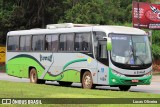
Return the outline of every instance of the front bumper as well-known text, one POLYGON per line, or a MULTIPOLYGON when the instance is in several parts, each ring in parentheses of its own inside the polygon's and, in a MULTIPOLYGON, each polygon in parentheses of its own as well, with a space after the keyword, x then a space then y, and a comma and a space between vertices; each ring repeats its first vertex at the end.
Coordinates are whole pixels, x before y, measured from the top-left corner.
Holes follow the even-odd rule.
POLYGON ((109 70, 109 85, 115 86, 116 85, 129 85, 133 86, 140 85, 149 85, 151 82, 152 75, 148 76, 138 77, 130 77, 122 76, 118 76, 111 71, 113 70, 109 70), (132 80, 138 80, 138 82, 132 82, 132 80))

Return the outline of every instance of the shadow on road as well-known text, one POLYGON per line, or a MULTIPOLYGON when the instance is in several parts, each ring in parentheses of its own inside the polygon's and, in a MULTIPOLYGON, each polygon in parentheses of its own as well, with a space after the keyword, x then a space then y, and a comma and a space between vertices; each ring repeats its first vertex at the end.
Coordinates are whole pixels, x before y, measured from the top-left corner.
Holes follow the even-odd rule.
MULTIPOLYGON (((91 90, 99 90, 112 91, 120 91, 118 87, 102 86, 96 86, 96 88, 91 90)), ((73 85, 69 86, 60 86, 57 82, 54 82, 50 83, 46 83, 46 85, 56 86, 59 87, 64 87, 77 88, 82 88, 80 83, 73 83, 73 85)), ((129 92, 144 92, 142 91, 137 91, 139 90, 133 91, 133 90, 129 90, 129 92)), ((132 87, 130 88, 132 89, 132 87)), ((145 91, 144 93, 146 93, 145 91)))

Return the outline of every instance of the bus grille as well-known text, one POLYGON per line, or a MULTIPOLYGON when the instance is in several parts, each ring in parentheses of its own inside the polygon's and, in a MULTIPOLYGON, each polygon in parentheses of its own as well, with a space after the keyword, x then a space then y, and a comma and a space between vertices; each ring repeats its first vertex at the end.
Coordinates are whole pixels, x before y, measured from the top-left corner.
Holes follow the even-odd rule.
POLYGON ((127 77, 143 77, 145 75, 124 75, 127 77))

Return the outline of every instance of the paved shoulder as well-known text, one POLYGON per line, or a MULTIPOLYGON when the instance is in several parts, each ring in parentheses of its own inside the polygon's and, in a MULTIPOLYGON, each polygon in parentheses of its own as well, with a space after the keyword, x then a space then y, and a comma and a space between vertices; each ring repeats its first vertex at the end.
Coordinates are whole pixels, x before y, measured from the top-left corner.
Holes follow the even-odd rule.
POLYGON ((0 72, 0 80, 4 80, 18 82, 29 82, 29 79, 24 78, 20 78, 12 76, 10 76, 3 72, 0 72))
POLYGON ((160 84, 160 75, 153 75, 152 78, 152 82, 159 82, 160 84))

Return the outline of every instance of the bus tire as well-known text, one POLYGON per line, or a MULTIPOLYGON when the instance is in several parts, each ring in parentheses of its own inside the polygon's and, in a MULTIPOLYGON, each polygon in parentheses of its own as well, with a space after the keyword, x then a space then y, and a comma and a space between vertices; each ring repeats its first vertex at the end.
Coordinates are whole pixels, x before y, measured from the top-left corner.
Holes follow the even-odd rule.
POLYGON ((82 88, 87 89, 91 89, 95 88, 95 84, 94 86, 93 81, 91 73, 89 71, 85 71, 87 72, 84 72, 82 79, 82 88))
POLYGON ((120 85, 119 88, 121 91, 128 91, 131 87, 132 86, 126 85, 120 85))
POLYGON ((64 86, 71 86, 73 82, 70 82, 58 81, 59 85, 64 86))
POLYGON ((38 78, 37 72, 35 68, 33 68, 31 69, 29 75, 30 73, 29 77, 30 75, 30 83, 44 84, 45 84, 45 80, 39 79, 38 78))
POLYGON ((30 83, 37 83, 38 79, 37 72, 35 68, 33 68, 30 70, 30 74, 29 72, 30 76, 29 74, 30 79, 30 83))

